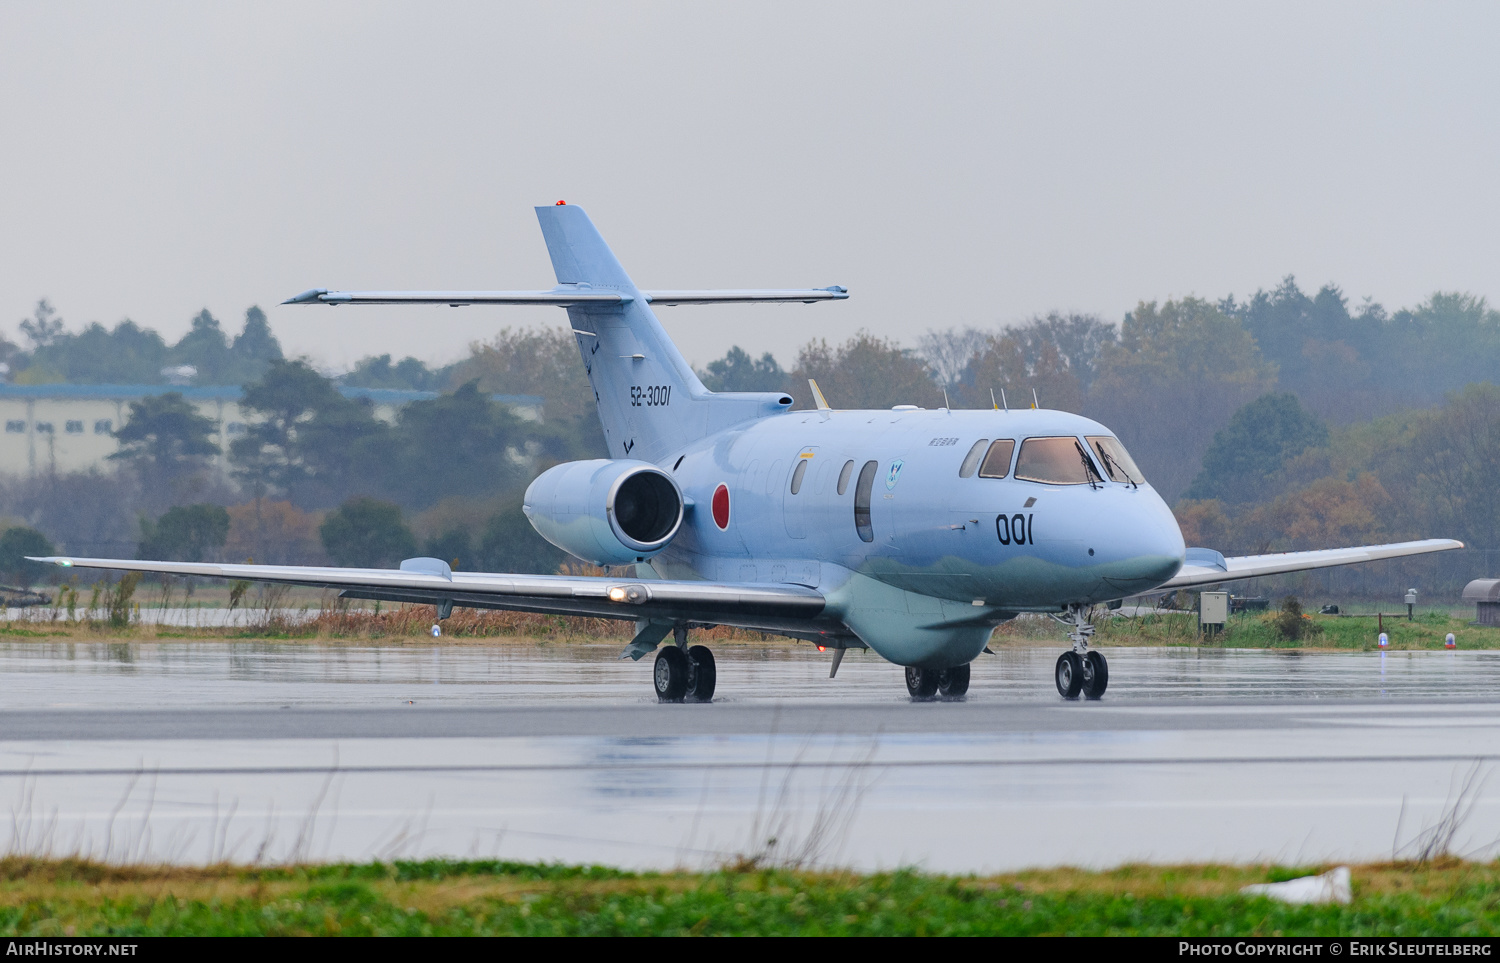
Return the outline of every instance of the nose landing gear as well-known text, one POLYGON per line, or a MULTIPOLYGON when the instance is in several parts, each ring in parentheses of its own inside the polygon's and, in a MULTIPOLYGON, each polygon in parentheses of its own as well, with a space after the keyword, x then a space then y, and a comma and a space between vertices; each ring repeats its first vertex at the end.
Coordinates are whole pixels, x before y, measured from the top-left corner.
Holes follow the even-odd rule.
POLYGON ((1099 700, 1107 689, 1109 676, 1107 662, 1101 653, 1089 650, 1088 641, 1095 631, 1093 626, 1087 622, 1088 606, 1074 603, 1069 605, 1065 616, 1053 616, 1059 621, 1072 627, 1069 637, 1073 645, 1072 649, 1059 657, 1055 667, 1055 683, 1060 694, 1064 699, 1075 700, 1082 694, 1087 700, 1099 700))

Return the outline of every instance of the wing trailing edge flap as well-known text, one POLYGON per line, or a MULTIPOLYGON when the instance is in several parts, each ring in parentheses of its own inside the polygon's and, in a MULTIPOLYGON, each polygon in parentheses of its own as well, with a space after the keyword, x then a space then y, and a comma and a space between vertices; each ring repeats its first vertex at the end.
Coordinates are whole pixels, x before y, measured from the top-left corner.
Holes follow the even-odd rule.
POLYGON ((1188 549, 1185 564, 1176 576, 1157 588, 1172 589, 1215 584, 1260 576, 1280 574, 1339 566, 1386 559, 1414 556, 1463 548, 1465 543, 1450 539, 1429 539, 1380 545, 1250 556, 1227 557, 1209 549, 1188 549))
POLYGON ((408 560, 402 570, 170 562, 62 557, 34 558, 60 566, 267 582, 337 589, 343 597, 423 604, 453 603, 460 606, 632 620, 647 618, 752 626, 804 626, 823 612, 826 600, 819 591, 795 584, 745 584, 679 580, 637 580, 625 578, 446 572, 447 566, 436 560, 408 560))

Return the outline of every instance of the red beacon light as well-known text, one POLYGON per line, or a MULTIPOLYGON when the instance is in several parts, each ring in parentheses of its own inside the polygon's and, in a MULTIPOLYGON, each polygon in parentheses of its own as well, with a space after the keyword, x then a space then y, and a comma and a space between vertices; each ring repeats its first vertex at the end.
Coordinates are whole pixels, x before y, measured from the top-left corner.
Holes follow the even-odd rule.
POLYGON ((566 206, 565 200, 559 200, 556 202, 556 206, 566 206))

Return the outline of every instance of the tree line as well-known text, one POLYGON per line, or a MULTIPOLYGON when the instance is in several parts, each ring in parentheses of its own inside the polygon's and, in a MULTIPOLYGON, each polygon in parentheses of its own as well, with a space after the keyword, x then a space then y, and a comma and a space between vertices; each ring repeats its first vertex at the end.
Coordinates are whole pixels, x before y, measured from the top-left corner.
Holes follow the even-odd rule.
MULTIPOLYGON (((929 330, 910 346, 862 332, 838 345, 811 339, 786 369, 769 353, 757 358, 735 345, 699 373, 711 390, 785 390, 809 408, 812 377, 835 407, 1032 405, 1076 411, 1115 429, 1178 515, 1190 543, 1239 552, 1318 547, 1417 535, 1451 535, 1481 547, 1500 547, 1500 489, 1488 468, 1500 450, 1500 314, 1472 295, 1436 294, 1416 307, 1390 312, 1369 300, 1355 307, 1332 285, 1308 296, 1289 277, 1273 290, 1213 301, 1194 297, 1139 304, 1117 324, 1094 315, 1050 313, 1008 327, 929 330)), ((141 553, 383 565, 412 549, 477 568, 550 571, 564 559, 534 536, 519 510, 519 496, 532 472, 571 458, 603 456, 602 438, 576 344, 566 329, 502 330, 447 367, 374 355, 337 379, 283 356, 257 308, 248 310, 243 332, 231 340, 205 310, 177 346, 128 322, 67 335, 41 306, 23 329, 31 350, 10 349, 14 377, 147 382, 151 364, 192 358, 202 363, 198 380, 220 381, 246 371, 244 405, 257 416, 233 443, 226 471, 213 470, 212 425, 169 391, 134 404, 119 433, 118 473, 11 480, 0 486, 0 513, 63 544, 134 544, 141 553), (438 391, 439 397, 407 405, 392 425, 375 418, 370 404, 341 395, 339 384, 438 391), (546 422, 522 422, 488 397, 492 393, 542 396, 546 422)))

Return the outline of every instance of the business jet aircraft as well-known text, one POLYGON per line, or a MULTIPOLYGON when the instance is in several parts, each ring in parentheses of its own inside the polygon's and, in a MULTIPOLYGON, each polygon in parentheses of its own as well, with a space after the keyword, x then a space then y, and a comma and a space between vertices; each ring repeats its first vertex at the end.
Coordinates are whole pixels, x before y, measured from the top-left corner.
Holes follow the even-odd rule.
POLYGON ((1048 613, 1069 626, 1072 646, 1056 660, 1056 688, 1066 699, 1099 698, 1108 687, 1108 662, 1090 646, 1090 607, 1142 593, 1459 548, 1461 542, 1436 539, 1378 546, 1231 558, 1209 549, 1187 548, 1173 515, 1108 427, 1084 417, 1054 410, 832 409, 813 383, 816 409, 794 411, 786 393, 708 392, 668 338, 651 305, 842 300, 845 288, 756 291, 642 291, 631 281, 582 209, 561 203, 536 209, 558 282, 552 290, 485 292, 342 292, 314 289, 289 299, 288 304, 547 304, 565 307, 589 378, 612 458, 559 464, 537 477, 527 490, 523 510, 542 537, 578 558, 614 568, 603 578, 455 572, 438 558, 411 558, 394 570, 50 558, 59 565, 300 584, 338 589, 342 597, 435 605, 441 621, 455 605, 631 620, 636 634, 621 656, 637 660, 656 649, 653 680, 660 701, 711 701, 717 679, 710 649, 688 643, 691 629, 719 623, 807 640, 832 653, 831 678, 848 648, 868 648, 905 669, 912 698, 961 697, 994 627, 1022 612, 1048 613))

